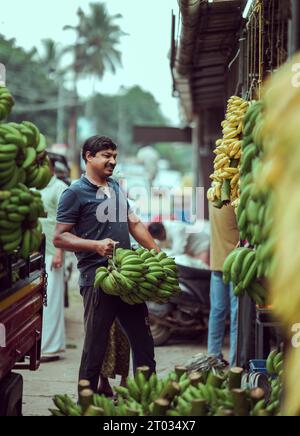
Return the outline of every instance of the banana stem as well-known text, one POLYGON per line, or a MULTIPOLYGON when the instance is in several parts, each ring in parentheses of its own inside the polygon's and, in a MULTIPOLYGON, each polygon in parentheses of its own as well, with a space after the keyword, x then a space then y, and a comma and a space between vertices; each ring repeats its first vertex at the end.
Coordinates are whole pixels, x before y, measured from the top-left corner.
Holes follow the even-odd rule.
POLYGON ((169 382, 165 388, 162 392, 161 397, 163 399, 169 400, 170 402, 173 401, 174 398, 180 394, 180 386, 178 383, 174 382, 169 382))
POLYGON ((208 374, 207 384, 211 385, 211 386, 216 388, 220 388, 223 382, 224 382, 224 378, 218 375, 213 373, 214 372, 210 372, 209 376, 208 374))
POLYGON ((191 385, 197 387, 199 383, 201 383, 203 380, 202 374, 198 372, 194 373, 192 373, 189 377, 190 383, 191 385))
POLYGON ((153 412, 153 416, 165 416, 167 411, 168 410, 170 406, 170 402, 166 399, 162 398, 157 400, 154 402, 153 412))
POLYGON ((233 398, 235 416, 243 416, 241 417, 249 416, 249 408, 250 404, 249 404, 246 391, 241 389, 235 389, 231 391, 232 393, 232 400, 233 398))
POLYGON ((244 370, 241 368, 235 367, 237 368, 232 368, 229 373, 229 390, 238 389, 242 388, 241 387, 242 377, 244 370))
POLYGON ((187 368, 183 366, 176 366, 175 368, 175 372, 179 380, 181 377, 181 376, 185 374, 186 372, 187 374, 187 368))
POLYGON ((87 410, 92 404, 93 400, 93 396, 94 394, 92 390, 88 389, 83 389, 79 394, 79 403, 82 408, 83 413, 84 415, 87 410))
POLYGON ((144 376, 146 380, 148 380, 151 374, 150 373, 150 368, 147 366, 144 366, 137 368, 137 374, 140 373, 142 373, 144 376))
POLYGON ((193 400, 191 403, 192 407, 190 416, 198 416, 202 417, 207 416, 207 408, 206 401, 204 400, 200 400, 193 400))
POLYGON ((78 392, 80 393, 84 390, 90 389, 90 382, 87 380, 80 380, 78 384, 78 392))

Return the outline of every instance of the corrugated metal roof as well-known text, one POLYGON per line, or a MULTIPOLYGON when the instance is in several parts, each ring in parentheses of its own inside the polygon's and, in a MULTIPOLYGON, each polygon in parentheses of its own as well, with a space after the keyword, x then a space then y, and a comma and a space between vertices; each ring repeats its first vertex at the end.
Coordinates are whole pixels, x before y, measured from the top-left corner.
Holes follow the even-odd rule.
POLYGON ((211 3, 201 0, 180 0, 179 4, 182 17, 182 30, 174 70, 175 86, 180 95, 181 103, 185 111, 187 119, 191 122, 193 113, 198 112, 203 107, 210 107, 220 104, 225 97, 225 88, 226 68, 232 58, 242 20, 242 0, 222 0, 211 3))

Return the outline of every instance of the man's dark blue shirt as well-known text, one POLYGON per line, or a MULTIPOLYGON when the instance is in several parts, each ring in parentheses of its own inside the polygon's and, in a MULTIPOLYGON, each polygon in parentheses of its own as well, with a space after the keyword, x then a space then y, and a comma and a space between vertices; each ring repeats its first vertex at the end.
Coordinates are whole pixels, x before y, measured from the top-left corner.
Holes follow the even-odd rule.
MULTIPOLYGON (((103 240, 109 238, 120 243, 116 247, 126 248, 130 248, 130 241, 128 221, 128 216, 130 209, 127 199, 116 180, 108 179, 111 195, 110 199, 100 188, 93 184, 83 175, 79 180, 75 182, 62 194, 59 205, 57 215, 57 222, 65 224, 74 224, 73 233, 78 237, 89 240, 103 240)), ((107 257, 101 257, 98 253, 92 252, 79 252, 75 253, 78 260, 78 268, 80 272, 80 286, 93 286, 96 269, 101 266, 106 266, 108 261, 107 257)))

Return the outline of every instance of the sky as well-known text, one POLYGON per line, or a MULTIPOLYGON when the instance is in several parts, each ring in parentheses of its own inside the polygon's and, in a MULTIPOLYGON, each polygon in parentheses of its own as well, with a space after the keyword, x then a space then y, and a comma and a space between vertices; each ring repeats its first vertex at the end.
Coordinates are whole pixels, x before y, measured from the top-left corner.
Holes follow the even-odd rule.
MULTIPOLYGON (((102 82, 96 85, 96 90, 103 93, 114 94, 118 92, 121 86, 129 87, 138 84, 144 89, 153 93, 163 112, 173 125, 179 124, 178 100, 172 97, 172 83, 168 57, 171 41, 171 11, 178 12, 177 0, 105 0, 107 7, 110 14, 122 14, 123 18, 118 21, 124 31, 130 35, 123 37, 120 49, 123 54, 123 68, 118 70, 115 76, 107 73, 102 82)), ((18 45, 28 49, 34 46, 40 48, 40 41, 45 38, 51 38, 64 45, 73 41, 72 32, 62 30, 65 24, 76 25, 77 21, 76 11, 80 6, 84 11, 88 11, 91 0, 11 0, 1 7, 0 24, 0 32, 6 36, 16 38, 18 45)), ((92 91, 91 81, 81 83, 79 90, 81 94, 89 95, 92 91)))

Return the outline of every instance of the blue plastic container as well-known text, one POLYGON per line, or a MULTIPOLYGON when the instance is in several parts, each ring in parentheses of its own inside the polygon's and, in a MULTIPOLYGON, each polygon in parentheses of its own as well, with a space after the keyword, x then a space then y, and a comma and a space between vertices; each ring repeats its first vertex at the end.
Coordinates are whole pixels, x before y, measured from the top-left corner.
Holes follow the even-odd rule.
POLYGON ((266 373, 268 372, 266 366, 266 360, 251 360, 250 363, 250 372, 253 372, 258 373, 256 372, 262 373, 266 373))

